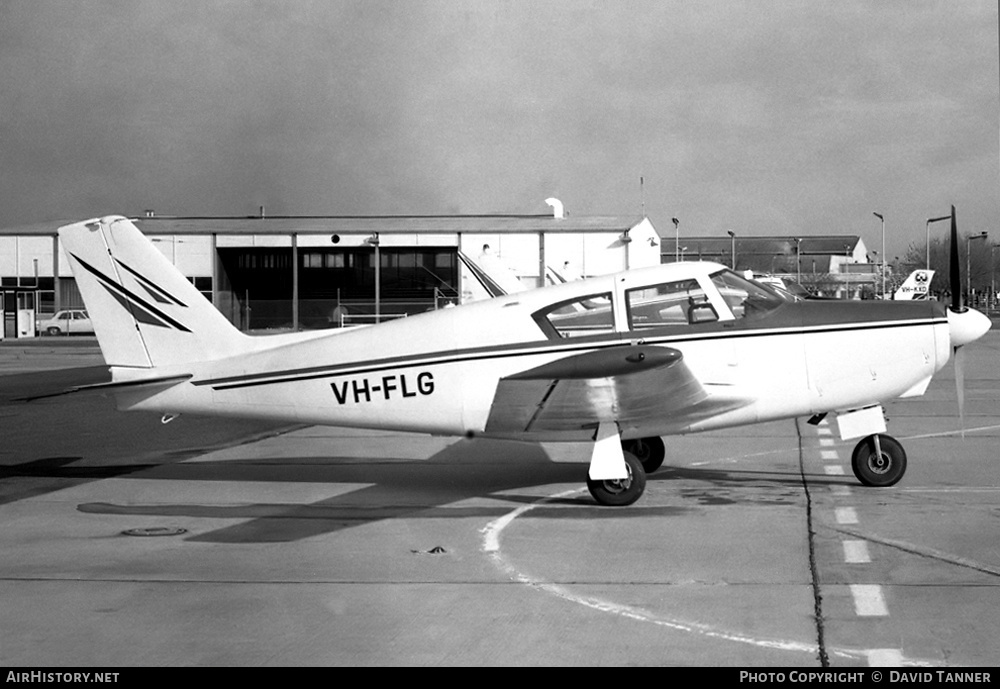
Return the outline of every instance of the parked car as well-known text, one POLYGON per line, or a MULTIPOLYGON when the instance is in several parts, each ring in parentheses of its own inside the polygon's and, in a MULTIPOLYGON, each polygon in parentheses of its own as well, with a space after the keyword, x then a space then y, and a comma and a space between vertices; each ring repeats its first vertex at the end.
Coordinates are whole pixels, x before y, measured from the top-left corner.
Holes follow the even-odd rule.
POLYGON ((39 320, 37 325, 38 333, 52 335, 89 334, 94 334, 92 322, 87 311, 74 309, 58 311, 50 318, 39 320))

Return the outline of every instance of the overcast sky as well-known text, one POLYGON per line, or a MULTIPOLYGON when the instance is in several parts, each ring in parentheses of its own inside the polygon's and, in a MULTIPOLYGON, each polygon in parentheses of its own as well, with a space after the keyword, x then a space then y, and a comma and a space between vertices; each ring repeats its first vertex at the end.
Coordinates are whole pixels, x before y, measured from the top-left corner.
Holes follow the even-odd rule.
POLYGON ((601 2, 549 0, 292 0, 267 2, 190 0, 0 0, 0 227, 151 209, 169 215, 248 215, 265 205, 268 214, 330 214, 543 213, 547 196, 560 197, 571 215, 640 214, 642 206, 659 231, 672 237, 674 216, 685 234, 794 235, 853 233, 878 250, 882 235, 874 210, 885 215, 889 256, 901 255, 912 241, 922 246, 926 219, 957 207, 960 231, 989 231, 1000 242, 1000 90, 997 0, 753 0, 608 0, 601 2))

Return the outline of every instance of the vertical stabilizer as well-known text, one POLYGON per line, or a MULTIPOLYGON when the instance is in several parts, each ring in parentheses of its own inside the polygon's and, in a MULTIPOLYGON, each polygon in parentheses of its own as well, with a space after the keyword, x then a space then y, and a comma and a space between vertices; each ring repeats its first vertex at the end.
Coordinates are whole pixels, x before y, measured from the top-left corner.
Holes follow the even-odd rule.
POLYGON ((109 366, 145 368, 220 358, 245 351, 247 337, 230 324, 213 306, 128 219, 120 216, 108 216, 59 228, 59 236, 91 318, 105 360, 109 366))

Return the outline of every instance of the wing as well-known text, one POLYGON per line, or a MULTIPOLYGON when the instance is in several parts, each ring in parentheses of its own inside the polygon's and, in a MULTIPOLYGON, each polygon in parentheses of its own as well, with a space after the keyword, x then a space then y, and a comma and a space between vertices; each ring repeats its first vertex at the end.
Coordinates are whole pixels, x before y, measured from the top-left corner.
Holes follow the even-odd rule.
POLYGON ((497 387, 486 429, 487 434, 533 433, 578 431, 601 422, 616 421, 621 427, 654 425, 665 417, 679 415, 698 408, 709 395, 684 362, 682 353, 676 349, 646 345, 624 345, 572 356, 502 379, 497 387))

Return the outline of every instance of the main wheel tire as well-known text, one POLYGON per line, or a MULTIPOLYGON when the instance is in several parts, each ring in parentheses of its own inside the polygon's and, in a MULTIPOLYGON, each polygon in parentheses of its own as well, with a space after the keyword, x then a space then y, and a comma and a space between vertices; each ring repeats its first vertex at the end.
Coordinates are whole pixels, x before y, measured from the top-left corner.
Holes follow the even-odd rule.
POLYGON ((54 326, 50 326, 47 330, 48 335, 53 336, 57 336, 61 334, 61 332, 60 328, 54 326))
POLYGON ((655 472, 662 464, 665 458, 665 445, 661 437, 656 436, 622 441, 623 451, 630 453, 639 460, 647 474, 655 472))
POLYGON ((636 457, 629 452, 625 452, 624 457, 629 477, 625 479, 603 480, 595 480, 587 479, 587 486, 591 494, 599 504, 609 506, 624 506, 632 504, 642 496, 646 483, 646 475, 641 463, 636 457))
POLYGON ((875 487, 887 487, 896 484, 904 475, 907 463, 906 453, 900 443, 890 436, 882 434, 878 436, 881 453, 876 453, 874 436, 868 436, 858 443, 852 455, 852 467, 855 475, 863 485, 875 487))

